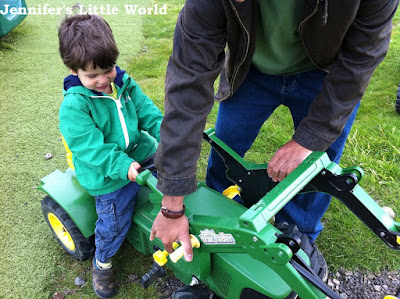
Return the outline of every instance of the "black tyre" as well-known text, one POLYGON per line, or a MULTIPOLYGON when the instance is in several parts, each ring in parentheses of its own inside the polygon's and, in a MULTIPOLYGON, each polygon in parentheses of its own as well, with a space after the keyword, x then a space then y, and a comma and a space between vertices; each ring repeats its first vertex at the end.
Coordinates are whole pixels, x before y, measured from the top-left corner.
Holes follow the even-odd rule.
POLYGON ((395 108, 398 113, 400 113, 400 98, 397 98, 396 101, 395 108))
POLYGON ((46 221, 57 240, 66 252, 75 258, 82 261, 86 260, 92 257, 95 249, 94 240, 94 235, 88 238, 84 237, 78 228, 66 212, 50 197, 47 196, 41 200, 41 208, 46 221))
POLYGON ((311 244, 306 234, 301 233, 298 229, 296 225, 290 225, 287 223, 279 223, 274 225, 283 233, 288 234, 295 235, 301 239, 301 249, 306 253, 310 260, 310 267, 318 276, 323 282, 327 282, 328 270, 326 262, 322 255, 318 249, 315 243, 311 244))
POLYGON ((273 299, 260 293, 252 289, 246 288, 247 289, 243 289, 241 295, 240 294, 240 299, 273 299))
MULTIPOLYGON (((241 295, 240 294, 240 299, 273 299, 260 293, 252 289, 243 289, 241 295)), ((285 298, 288 299, 293 299, 297 298, 297 294, 296 294, 293 292, 291 292, 288 297, 285 298)))
MULTIPOLYGON (((284 234, 289 234, 294 235, 300 238, 301 242, 301 249, 307 254, 310 259, 311 267, 318 276, 323 280, 327 280, 327 267, 325 261, 315 245, 314 246, 310 243, 308 238, 306 234, 301 233, 295 225, 290 225, 287 223, 278 223, 274 225, 284 234)), ((268 299, 270 298, 252 289, 244 289, 241 294, 240 299, 268 299)), ((286 299, 293 299, 298 297, 296 293, 292 292, 286 299)))

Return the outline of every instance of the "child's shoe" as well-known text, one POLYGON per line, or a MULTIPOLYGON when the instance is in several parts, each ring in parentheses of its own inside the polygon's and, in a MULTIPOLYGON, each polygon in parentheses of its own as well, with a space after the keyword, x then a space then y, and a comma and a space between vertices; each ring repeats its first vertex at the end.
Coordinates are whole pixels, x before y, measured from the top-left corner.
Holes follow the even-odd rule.
POLYGON ((94 256, 92 264, 93 264, 93 277, 92 282, 94 291, 96 295, 100 298, 109 298, 115 295, 114 284, 114 277, 112 268, 111 263, 107 264, 103 264, 99 265, 94 256))

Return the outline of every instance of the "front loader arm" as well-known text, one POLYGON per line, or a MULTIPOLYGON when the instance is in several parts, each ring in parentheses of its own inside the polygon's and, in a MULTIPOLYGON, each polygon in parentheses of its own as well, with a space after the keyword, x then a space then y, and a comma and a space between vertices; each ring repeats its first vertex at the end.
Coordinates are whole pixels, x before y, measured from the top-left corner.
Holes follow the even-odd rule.
POLYGON ((358 184, 361 178, 359 170, 356 168, 342 169, 335 173, 328 168, 318 174, 309 184, 307 187, 316 191, 328 193, 338 199, 348 208, 380 239, 390 248, 394 250, 400 250, 400 223, 394 221, 358 184))
POLYGON ((245 161, 220 140, 216 137, 214 129, 209 129, 204 134, 204 139, 211 144, 225 162, 228 178, 240 186, 243 190, 243 197, 251 193, 250 201, 254 201, 260 192, 249 193, 246 189, 265 183, 263 188, 265 192, 248 211, 241 218, 241 223, 253 223, 255 229, 266 224, 264 223, 269 220, 289 201, 298 193, 311 192, 323 192, 329 194, 338 199, 347 207, 379 238, 392 249, 400 251, 400 223, 394 221, 358 184, 363 175, 363 171, 357 167, 343 169, 329 159, 326 153, 320 152, 313 152, 305 161, 283 180, 278 184, 273 183, 266 173, 266 164, 255 166, 256 165, 245 161), (258 179, 258 182, 247 182, 253 179, 258 179))
POLYGON ((203 139, 210 144, 223 160, 227 169, 226 173, 226 177, 241 188, 241 197, 244 202, 246 207, 250 207, 256 202, 277 184, 267 175, 267 164, 256 164, 246 161, 215 136, 215 129, 209 129, 203 133, 203 139))
MULTIPOLYGON (((312 152, 297 168, 278 184, 272 182, 266 173, 267 164, 258 165, 245 161, 220 140, 216 136, 214 130, 209 130, 204 133, 205 140, 210 143, 222 158, 227 166, 227 177, 232 181, 240 186, 242 190, 242 197, 248 205, 255 201, 248 209, 244 209, 241 215, 236 218, 213 215, 194 215, 187 207, 186 212, 190 226, 190 232, 201 241, 201 247, 195 250, 195 254, 244 253, 268 266, 286 282, 301 298, 341 298, 329 289, 308 266, 304 260, 309 259, 300 248, 300 244, 290 236, 285 236, 269 222, 297 193, 312 192, 325 192, 339 199, 385 243, 392 249, 400 250, 400 225, 387 215, 381 207, 358 185, 363 173, 359 168, 353 168, 343 169, 329 159, 326 153, 320 152, 312 152), (218 242, 209 241, 216 239, 223 240, 218 242)), ((163 194, 156 189, 157 180, 147 170, 137 177, 137 182, 142 185, 146 184, 154 191, 154 195, 150 199, 154 206, 154 216, 158 212, 163 194)), ((189 195, 185 200, 192 202, 189 195)), ((205 275, 209 275, 209 271, 204 271, 205 275)))

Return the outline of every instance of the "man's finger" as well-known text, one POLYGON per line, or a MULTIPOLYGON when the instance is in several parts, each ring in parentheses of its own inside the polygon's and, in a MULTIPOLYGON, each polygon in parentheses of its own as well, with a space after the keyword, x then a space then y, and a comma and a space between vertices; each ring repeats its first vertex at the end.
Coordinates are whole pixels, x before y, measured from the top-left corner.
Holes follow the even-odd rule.
POLYGON ((154 228, 151 229, 150 238, 149 237, 150 241, 153 241, 155 237, 156 233, 153 229, 154 228))
POLYGON ((191 244, 190 238, 188 234, 186 238, 185 236, 185 241, 181 240, 181 243, 184 249, 184 257, 187 262, 188 262, 192 261, 193 257, 193 250, 191 244))
POLYGON ((272 178, 274 182, 281 181, 280 176, 282 172, 281 169, 283 165, 285 162, 285 160, 281 157, 279 152, 278 152, 274 155, 272 163, 270 162, 268 165, 267 171, 268 175, 272 178))
POLYGON ((170 255, 173 251, 174 253, 174 251, 173 247, 171 243, 164 243, 163 241, 164 248, 170 255))

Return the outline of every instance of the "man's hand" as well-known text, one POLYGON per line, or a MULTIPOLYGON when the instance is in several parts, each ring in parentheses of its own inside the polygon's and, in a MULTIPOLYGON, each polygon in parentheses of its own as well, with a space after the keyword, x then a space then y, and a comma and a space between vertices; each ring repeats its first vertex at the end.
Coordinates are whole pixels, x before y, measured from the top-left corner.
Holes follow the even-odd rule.
POLYGON ((135 182, 136 180, 137 174, 138 176, 138 171, 141 167, 141 165, 137 162, 132 162, 128 171, 128 179, 131 181, 135 182))
MULTIPOLYGON (((193 257, 193 250, 191 246, 190 238, 189 233, 189 223, 187 218, 184 214, 182 217, 175 219, 167 218, 161 214, 160 211, 155 219, 152 227, 150 236, 150 240, 153 241, 155 237, 160 238, 163 244, 166 251, 172 254, 173 250, 172 243, 178 241, 181 243, 184 249, 184 256, 186 261, 190 262, 193 257)), ((181 210, 183 206, 183 196, 164 196, 162 203, 162 207, 163 206, 170 210, 177 211, 181 210)))
POLYGON ((312 151, 302 146, 292 139, 279 149, 274 155, 268 164, 267 172, 274 182, 281 181, 306 159, 307 156, 312 153, 312 151))

